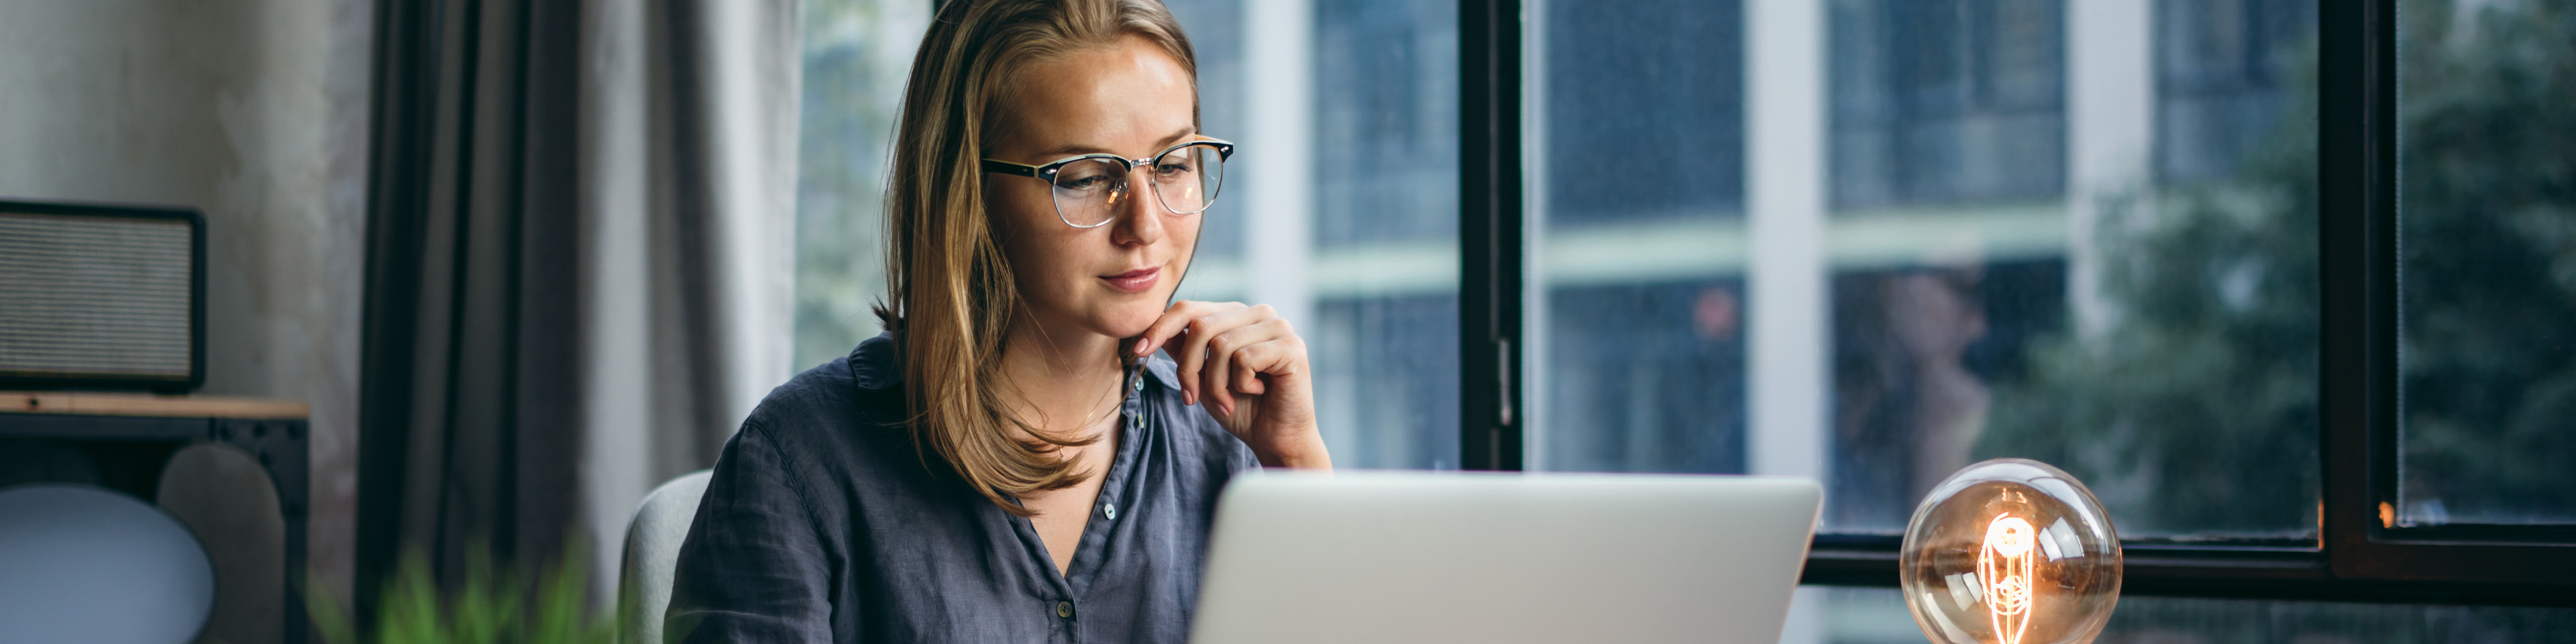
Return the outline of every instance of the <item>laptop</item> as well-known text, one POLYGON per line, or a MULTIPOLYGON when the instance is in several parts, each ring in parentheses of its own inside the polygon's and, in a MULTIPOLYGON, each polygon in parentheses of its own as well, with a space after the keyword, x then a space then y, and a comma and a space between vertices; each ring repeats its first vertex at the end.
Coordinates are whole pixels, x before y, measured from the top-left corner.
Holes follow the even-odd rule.
POLYGON ((1239 477, 1221 497, 1191 638, 1195 644, 1423 642, 1534 643, 1585 642, 1777 644, 1817 518, 1822 490, 1811 479, 1671 475, 1344 472, 1333 474, 1267 472, 1239 477))

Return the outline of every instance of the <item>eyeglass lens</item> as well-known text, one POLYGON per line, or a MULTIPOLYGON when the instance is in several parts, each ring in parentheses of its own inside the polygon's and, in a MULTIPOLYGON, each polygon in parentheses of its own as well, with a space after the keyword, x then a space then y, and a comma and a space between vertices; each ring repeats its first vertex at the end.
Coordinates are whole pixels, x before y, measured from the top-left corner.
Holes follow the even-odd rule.
MULTIPOLYGON (((1058 211, 1070 225, 1089 227, 1106 223, 1127 206, 1131 173, 1122 162, 1105 158, 1090 158, 1073 162, 1060 167, 1053 180, 1054 201, 1058 211)), ((1171 215, 1191 215, 1203 212, 1218 194, 1223 178, 1223 159, 1213 145, 1191 145, 1169 151, 1149 165, 1139 166, 1133 171, 1144 173, 1149 177, 1161 206, 1171 215)))

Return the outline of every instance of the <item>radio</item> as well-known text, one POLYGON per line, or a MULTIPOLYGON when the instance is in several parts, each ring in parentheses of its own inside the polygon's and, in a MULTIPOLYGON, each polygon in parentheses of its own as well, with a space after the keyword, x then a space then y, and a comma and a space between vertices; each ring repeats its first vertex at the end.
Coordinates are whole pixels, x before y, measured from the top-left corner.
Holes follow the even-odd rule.
POLYGON ((0 388, 138 389, 181 394, 202 384, 204 355, 205 221, 199 210, 181 207, 0 201, 0 388))

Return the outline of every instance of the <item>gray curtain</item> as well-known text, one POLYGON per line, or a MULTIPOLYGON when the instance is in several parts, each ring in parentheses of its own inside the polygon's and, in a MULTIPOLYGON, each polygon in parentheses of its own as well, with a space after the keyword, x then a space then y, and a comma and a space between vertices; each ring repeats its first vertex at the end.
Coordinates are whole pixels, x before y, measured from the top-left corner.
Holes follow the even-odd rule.
POLYGON ((555 559, 567 543, 588 547, 597 579, 607 581, 625 519, 647 490, 662 480, 706 466, 759 397, 788 375, 798 51, 796 0, 453 0, 435 3, 388 0, 380 10, 363 370, 358 593, 365 607, 404 548, 423 550, 445 581, 459 579, 469 549, 487 546, 500 560, 536 563, 555 559))

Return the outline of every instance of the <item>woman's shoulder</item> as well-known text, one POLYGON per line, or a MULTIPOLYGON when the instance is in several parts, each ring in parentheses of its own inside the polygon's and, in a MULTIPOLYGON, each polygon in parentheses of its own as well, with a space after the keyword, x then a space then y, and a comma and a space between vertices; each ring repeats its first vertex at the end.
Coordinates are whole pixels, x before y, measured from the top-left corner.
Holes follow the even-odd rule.
POLYGON ((892 341, 882 334, 861 343, 849 355, 822 363, 795 376, 769 392, 744 421, 743 432, 756 432, 783 452, 794 453, 835 446, 847 449, 899 430, 904 406, 898 367, 892 357, 892 341))

